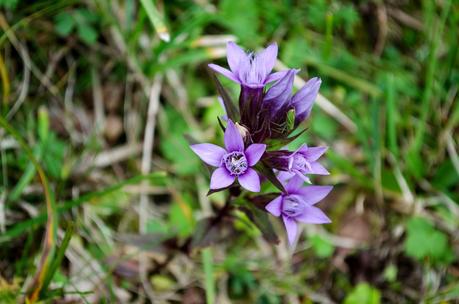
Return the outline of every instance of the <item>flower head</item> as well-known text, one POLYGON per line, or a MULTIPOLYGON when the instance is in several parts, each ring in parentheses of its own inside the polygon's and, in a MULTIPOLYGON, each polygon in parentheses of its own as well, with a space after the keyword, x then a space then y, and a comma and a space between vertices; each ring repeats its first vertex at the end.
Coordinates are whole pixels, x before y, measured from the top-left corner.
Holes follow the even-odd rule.
MULTIPOLYGON (((299 70, 291 69, 285 72, 287 73, 270 88, 267 91, 263 99, 263 105, 269 108, 271 117, 275 117, 277 113, 282 109, 285 115, 287 111, 288 111, 289 103, 291 98, 291 94, 293 87, 294 77, 299 70)), ((284 114, 281 118, 285 118, 284 114)))
POLYGON ((290 104, 295 110, 295 124, 298 125, 302 121, 309 117, 314 102, 317 97, 320 87, 321 83, 321 79, 317 77, 313 77, 291 98, 290 104))
POLYGON ((271 74, 271 72, 276 62, 278 49, 277 44, 274 43, 270 45, 265 49, 257 53, 245 53, 243 49, 233 42, 228 42, 227 47, 227 59, 230 70, 214 64, 209 64, 210 68, 242 86, 253 88, 263 88, 266 84, 280 79, 286 72, 279 72, 271 74))
POLYGON ((313 206, 327 196, 332 189, 332 186, 311 186, 303 187, 303 180, 295 175, 285 186, 285 192, 280 195, 265 206, 266 210, 276 217, 282 217, 286 229, 289 242, 291 245, 295 242, 298 232, 298 223, 322 224, 332 222, 319 208, 313 206))
POLYGON ((321 147, 309 147, 305 144, 298 149, 285 157, 286 164, 287 166, 282 174, 281 178, 289 178, 295 175, 301 178, 305 181, 310 183, 310 181, 306 174, 324 175, 329 175, 329 172, 317 160, 325 153, 328 148, 323 146, 321 147))
POLYGON ((210 189, 219 189, 228 187, 237 179, 240 185, 249 191, 256 192, 260 192, 260 179, 255 170, 251 168, 260 160, 266 149, 266 144, 252 144, 245 149, 243 139, 237 127, 232 121, 228 119, 228 124, 224 135, 225 149, 216 145, 208 143, 191 145, 191 149, 206 163, 217 168, 211 176, 210 189))

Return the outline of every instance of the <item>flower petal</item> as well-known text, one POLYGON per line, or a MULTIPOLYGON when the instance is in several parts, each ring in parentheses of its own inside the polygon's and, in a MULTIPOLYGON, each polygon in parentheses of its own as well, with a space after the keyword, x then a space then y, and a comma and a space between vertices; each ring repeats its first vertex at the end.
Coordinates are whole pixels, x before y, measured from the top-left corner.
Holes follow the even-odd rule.
POLYGON ((313 205, 317 203, 327 196, 330 192, 332 190, 333 186, 308 186, 302 188, 298 190, 298 194, 300 194, 305 202, 310 205, 313 205))
POLYGON ((281 196, 279 196, 277 197, 265 206, 265 209, 273 215, 277 217, 279 217, 281 214, 281 210, 283 197, 281 196))
POLYGON ((285 70, 287 71, 283 71, 272 73, 266 78, 265 83, 268 83, 276 81, 284 77, 289 71, 290 70, 285 70))
POLYGON ((224 140, 226 149, 228 152, 239 151, 244 151, 244 145, 242 137, 238 129, 234 123, 230 120, 228 120, 227 128, 226 128, 224 136, 224 140))
POLYGON ((214 171, 211 177, 210 185, 210 189, 219 189, 224 188, 229 186, 234 182, 235 178, 235 176, 230 175, 226 168, 220 167, 214 171))
POLYGON ((326 151, 329 148, 325 146, 320 146, 322 147, 309 147, 303 152, 302 153, 307 159, 309 161, 315 161, 321 157, 326 151))
POLYGON ((238 74, 235 74, 229 70, 218 65, 214 64, 210 64, 207 66, 216 72, 221 74, 231 80, 237 83, 241 83, 240 82, 236 75, 238 74))
POLYGON ((310 163, 310 169, 306 169, 305 172, 307 174, 325 175, 329 175, 330 174, 326 168, 322 166, 319 162, 314 162, 310 163))
POLYGON ((260 190, 260 179, 258 175, 254 169, 248 168, 246 172, 238 177, 239 184, 244 188, 249 191, 254 192, 259 192, 260 190))
POLYGON ((304 183, 304 180, 296 175, 295 176, 291 178, 285 187, 285 190, 290 194, 296 194, 300 190, 304 183))
MULTIPOLYGON (((296 175, 296 176, 300 178, 305 182, 309 184, 311 184, 311 182, 310 178, 303 174, 306 174, 298 170, 293 170, 292 173, 293 171, 296 175)), ((297 191, 298 193, 298 190, 297 191)))
POLYGON ((293 86, 293 81, 296 70, 290 69, 287 74, 270 88, 267 92, 263 100, 263 102, 270 106, 272 109, 276 110, 280 108, 287 103, 290 98, 293 86))
POLYGON ((292 98, 292 104, 294 105, 296 113, 296 120, 299 122, 305 119, 309 116, 314 102, 317 96, 318 92, 320 88, 321 82, 320 78, 316 77, 309 80, 292 98))
POLYGON ((286 216, 283 216, 283 220, 286 230, 290 246, 291 245, 293 245, 296 239, 298 230, 297 224, 295 220, 286 216))
POLYGON ((331 223, 331 221, 326 215, 323 211, 316 207, 312 206, 308 206, 301 215, 295 218, 298 221, 303 222, 301 223, 319 224, 331 223))
POLYGON ((222 147, 213 144, 207 143, 202 143, 204 144, 199 144, 191 145, 190 148, 206 163, 212 166, 216 167, 220 166, 223 157, 226 152, 222 147))
POLYGON ((276 62, 278 51, 278 47, 276 43, 273 43, 263 50, 255 55, 256 57, 255 62, 256 60, 259 72, 264 76, 263 79, 266 79, 272 70, 276 62))
POLYGON ((282 183, 286 182, 294 176, 295 174, 291 172, 285 171, 280 171, 277 173, 277 177, 282 183))
POLYGON ((243 67, 250 63, 248 56, 244 51, 243 49, 239 47, 236 43, 232 42, 228 42, 227 45, 227 58, 228 64, 231 70, 235 75, 239 75, 239 70, 243 67))
POLYGON ((245 155, 248 161, 249 166, 253 166, 260 160, 266 149, 266 144, 251 144, 245 151, 245 155))

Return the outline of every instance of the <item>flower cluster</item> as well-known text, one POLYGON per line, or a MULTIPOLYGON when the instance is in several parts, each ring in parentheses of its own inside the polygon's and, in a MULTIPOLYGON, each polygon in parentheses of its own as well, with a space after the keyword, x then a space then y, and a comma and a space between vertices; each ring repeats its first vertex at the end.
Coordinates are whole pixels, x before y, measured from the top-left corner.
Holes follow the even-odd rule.
POLYGON ((327 147, 309 147, 305 144, 295 151, 290 151, 284 147, 298 137, 301 132, 293 133, 303 121, 309 117, 321 84, 320 78, 312 78, 302 88, 292 95, 293 84, 297 69, 272 73, 277 57, 278 49, 276 43, 257 53, 247 53, 234 43, 230 41, 227 46, 227 59, 230 70, 214 64, 208 65, 212 70, 239 84, 241 89, 237 108, 216 77, 214 76, 220 96, 220 100, 227 114, 224 119, 226 123, 226 127, 219 121, 224 131, 224 148, 210 143, 191 145, 191 149, 207 164, 216 168, 211 175, 210 188, 213 192, 239 186, 251 192, 260 192, 260 181, 271 181, 280 191, 279 195, 264 206, 264 210, 277 217, 282 217, 290 244, 293 244, 297 237, 297 222, 317 224, 329 223, 330 219, 318 208, 314 205, 328 195, 332 188, 331 186, 304 186, 304 182, 311 183, 309 175, 326 175, 330 173, 317 161, 327 151, 327 147))

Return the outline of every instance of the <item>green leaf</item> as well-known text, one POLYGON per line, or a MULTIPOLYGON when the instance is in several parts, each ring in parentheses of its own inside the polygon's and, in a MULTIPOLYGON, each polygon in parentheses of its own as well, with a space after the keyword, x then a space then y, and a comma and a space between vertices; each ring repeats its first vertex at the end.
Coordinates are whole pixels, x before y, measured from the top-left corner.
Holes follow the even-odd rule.
POLYGON ((55 22, 55 31, 61 36, 65 37, 67 36, 71 33, 75 26, 75 21, 72 16, 72 15, 67 12, 62 12, 55 16, 54 20, 55 22))
POLYGON ((218 93, 221 97, 223 101, 228 117, 229 118, 235 122, 239 121, 240 114, 237 108, 224 87, 222 85, 218 79, 213 71, 209 70, 209 72, 217 88, 218 93))
POLYGON ((450 263, 454 258, 452 250, 449 245, 447 236, 443 232, 436 230, 434 226, 427 220, 419 217, 416 217, 409 220, 407 224, 407 235, 404 246, 405 251, 407 255, 422 261, 425 258, 430 258, 435 263, 450 263))
POLYGON ((95 29, 91 26, 87 24, 83 24, 79 23, 77 27, 78 37, 86 43, 88 44, 92 44, 96 42, 98 37, 98 34, 95 29))
POLYGON ((284 186, 282 184, 274 173, 272 169, 262 162, 258 162, 254 168, 263 176, 267 178, 272 184, 282 192, 285 192, 284 186))
POLYGON ((172 204, 169 213, 169 220, 171 227, 177 230, 178 235, 182 237, 186 237, 192 234, 195 224, 194 219, 192 215, 192 211, 189 205, 185 201, 181 201, 172 204))
POLYGON ((274 151, 279 150, 292 143, 297 139, 304 134, 307 129, 304 129, 298 132, 295 132, 299 129, 294 130, 296 131, 290 133, 296 133, 296 134, 289 137, 277 139, 269 140, 267 142, 268 148, 269 146, 269 151, 274 151))
POLYGON ((162 138, 161 136, 160 147, 161 151, 165 157, 167 159, 172 163, 174 171, 179 175, 189 175, 198 172, 201 166, 201 161, 192 151, 189 146, 189 142, 184 136, 185 133, 191 131, 180 114, 172 108, 168 107, 165 107, 164 112, 165 116, 160 117, 160 127, 162 138))
POLYGON ((315 253, 318 257, 325 258, 329 257, 333 254, 334 250, 334 246, 333 245, 329 240, 318 234, 317 234, 310 237, 309 240, 315 253))
POLYGON ((380 302, 381 295, 379 290, 374 288, 366 283, 360 283, 353 289, 351 293, 347 295, 344 301, 344 304, 379 304, 380 302))
POLYGON ((61 174, 63 167, 65 151, 66 151, 67 147, 66 143, 58 139, 54 132, 50 132, 46 141, 46 144, 44 148, 43 161, 46 171, 52 177, 57 179, 61 178, 61 174))
POLYGON ((279 240, 271 223, 268 216, 267 212, 262 211, 256 207, 248 203, 246 206, 240 208, 250 219, 260 231, 265 239, 269 242, 274 244, 278 244, 279 240))

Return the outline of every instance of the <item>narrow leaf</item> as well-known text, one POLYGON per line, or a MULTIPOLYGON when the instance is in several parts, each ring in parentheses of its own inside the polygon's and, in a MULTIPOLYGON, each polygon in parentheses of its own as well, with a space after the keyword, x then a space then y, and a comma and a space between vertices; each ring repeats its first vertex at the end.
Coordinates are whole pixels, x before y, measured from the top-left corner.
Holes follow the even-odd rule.
POLYGON ((278 238, 266 212, 261 210, 250 204, 248 204, 245 206, 240 208, 249 218, 258 229, 259 229, 266 241, 273 244, 279 244, 279 238, 278 238))
POLYGON ((269 151, 273 151, 281 149, 295 140, 303 134, 307 129, 304 129, 297 134, 293 136, 285 138, 275 139, 268 142, 269 151))
POLYGON ((270 168, 265 164, 263 162, 259 162, 254 168, 263 176, 267 178, 273 185, 283 192, 285 192, 285 190, 282 184, 276 176, 271 168, 270 168))
POLYGON ((229 118, 235 122, 239 121, 240 116, 239 112, 234 103, 231 99, 229 95, 220 82, 214 72, 209 69, 209 72, 217 88, 218 93, 221 97, 223 101, 228 117, 229 118))
POLYGON ((170 41, 170 35, 167 26, 166 26, 162 16, 157 9, 154 4, 153 0, 140 0, 140 1, 148 16, 152 24, 161 40, 168 42, 170 41))

